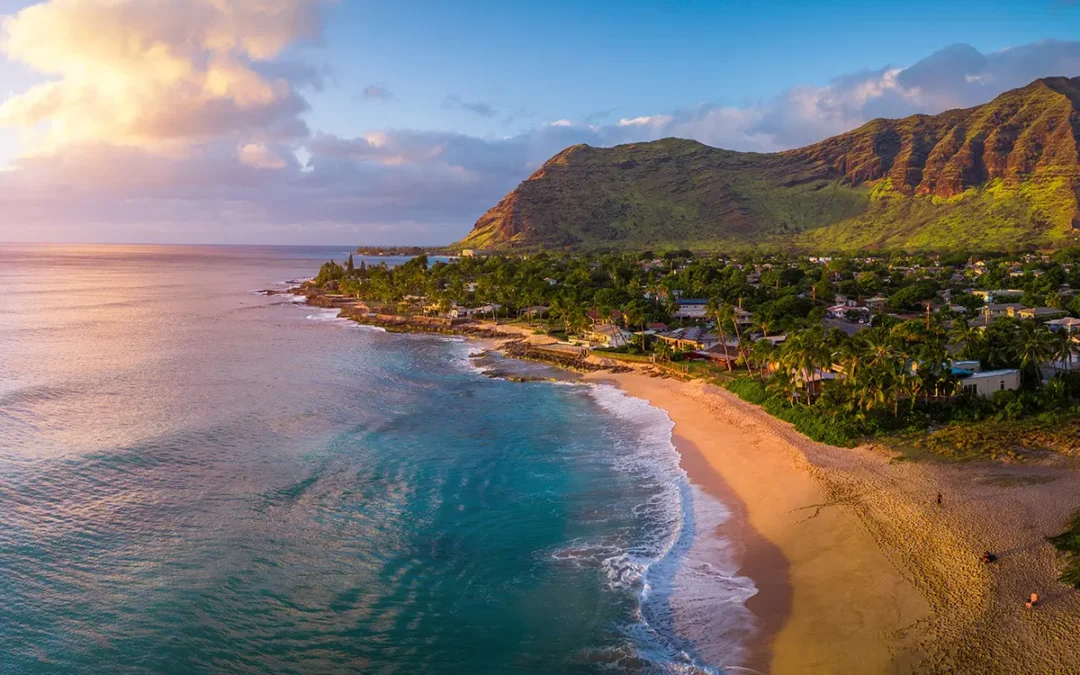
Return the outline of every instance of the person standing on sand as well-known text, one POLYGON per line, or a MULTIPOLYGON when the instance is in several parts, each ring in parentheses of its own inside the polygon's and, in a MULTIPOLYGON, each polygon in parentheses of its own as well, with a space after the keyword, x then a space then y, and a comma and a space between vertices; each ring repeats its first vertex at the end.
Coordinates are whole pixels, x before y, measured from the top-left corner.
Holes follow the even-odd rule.
POLYGON ((936 501, 938 506, 942 506, 943 500, 943 496, 941 492, 938 492, 936 501))

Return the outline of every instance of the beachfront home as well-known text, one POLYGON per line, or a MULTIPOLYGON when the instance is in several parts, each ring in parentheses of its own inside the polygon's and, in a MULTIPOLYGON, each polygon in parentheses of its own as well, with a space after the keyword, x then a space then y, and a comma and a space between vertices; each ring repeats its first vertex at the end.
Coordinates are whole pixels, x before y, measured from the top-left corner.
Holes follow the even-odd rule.
POLYGON ((664 333, 657 334, 658 338, 672 345, 677 349, 705 350, 716 344, 719 340, 717 335, 706 331, 703 327, 696 326, 680 328, 664 333))
POLYGON ((598 343, 602 345, 615 348, 629 344, 634 338, 633 334, 613 324, 595 324, 585 332, 585 337, 588 341, 598 343))
POLYGON ((501 307, 499 304, 489 304, 471 308, 459 307, 455 307, 450 310, 448 314, 451 319, 472 318, 480 316, 489 315, 494 316, 501 307))
POLYGON ((695 353, 718 364, 729 368, 733 368, 737 366, 741 357, 741 350, 738 343, 729 339, 726 344, 722 342, 714 344, 706 349, 696 351, 695 353))
POLYGON ((966 375, 961 372, 954 371, 959 377, 959 383, 964 391, 974 393, 984 397, 991 397, 996 391, 1020 389, 1020 369, 1003 369, 999 370, 971 373, 966 375))

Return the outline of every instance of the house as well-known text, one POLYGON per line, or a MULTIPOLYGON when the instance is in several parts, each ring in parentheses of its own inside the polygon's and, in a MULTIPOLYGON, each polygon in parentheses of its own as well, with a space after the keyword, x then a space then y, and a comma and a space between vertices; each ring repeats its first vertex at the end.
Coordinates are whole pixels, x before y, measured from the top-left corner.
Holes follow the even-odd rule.
POLYGON ((697 350, 696 353, 710 360, 725 366, 735 367, 738 363, 741 357, 742 352, 738 344, 730 340, 726 343, 717 343, 703 350, 697 350))
POLYGON ((611 347, 619 347, 630 343, 633 339, 633 334, 613 324, 596 324, 586 330, 585 336, 587 340, 611 347))
POLYGON ((1064 330, 1070 333, 1080 333, 1080 319, 1069 317, 1054 319, 1045 322, 1045 325, 1054 331, 1064 330))
POLYGON ((698 319, 702 319, 706 317, 706 305, 709 303, 704 299, 678 299, 679 309, 674 313, 677 318, 698 319))
POLYGON ((472 308, 455 307, 450 310, 448 314, 451 319, 470 318, 486 315, 494 315, 502 306, 495 303, 472 308))
POLYGON ((983 316, 991 319, 996 318, 1009 316, 1010 317, 1014 316, 1016 312, 1025 308, 1021 303, 991 303, 985 305, 981 310, 983 316))
POLYGON ((855 300, 843 295, 836 295, 834 299, 835 305, 839 306, 841 305, 849 307, 854 307, 858 304, 855 300))
POLYGON ((885 309, 888 299, 879 295, 866 300, 864 305, 873 312, 880 312, 885 309))
POLYGON ((966 376, 960 374, 960 384, 964 391, 974 393, 984 397, 991 397, 996 391, 1007 390, 1017 390, 1020 386, 1020 369, 1003 369, 999 370, 972 373, 966 376))
POLYGON ((865 322, 869 321, 871 312, 869 308, 838 304, 828 308, 827 313, 837 320, 848 321, 849 314, 854 317, 856 322, 865 322))
POLYGON ((666 333, 659 333, 657 337, 679 349, 705 350, 719 342, 718 336, 712 333, 707 332, 704 328, 695 326, 676 329, 666 333))
POLYGON ((596 310, 590 310, 586 312, 587 317, 595 324, 605 324, 617 322, 622 319, 622 313, 618 310, 612 310, 605 314, 596 310))
POLYGON ((745 310, 740 307, 737 307, 734 312, 734 320, 741 326, 751 325, 753 322, 753 316, 751 312, 745 310))
POLYGON ((546 306, 530 306, 532 307, 527 307, 522 310, 522 314, 529 317, 530 319, 535 318, 544 318, 548 313, 550 309, 546 306))
POLYGON ((1023 291, 1014 289, 984 290, 974 289, 969 292, 982 299, 987 303, 992 303, 995 298, 1010 297, 1019 297, 1023 295, 1023 291))
POLYGON ((1016 311, 1014 315, 1022 319, 1029 319, 1040 320, 1061 318, 1068 315, 1068 311, 1060 309, 1047 307, 1038 307, 1034 308, 1024 308, 1016 311))

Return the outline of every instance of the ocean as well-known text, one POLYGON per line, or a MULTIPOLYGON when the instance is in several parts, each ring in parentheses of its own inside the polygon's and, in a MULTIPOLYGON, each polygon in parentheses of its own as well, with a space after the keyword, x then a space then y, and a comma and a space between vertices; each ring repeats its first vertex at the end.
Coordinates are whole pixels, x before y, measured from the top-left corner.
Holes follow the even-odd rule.
MULTIPOLYGON (((464 339, 387 333, 334 318, 334 312, 306 307, 291 296, 257 296, 256 291, 314 275, 322 261, 347 255, 345 247, 52 246, 0 245, 0 673, 712 673, 737 660, 753 622, 742 602, 755 592, 751 581, 736 574, 732 544, 712 534, 730 513, 687 481, 671 438, 672 424, 665 413, 610 387, 567 382, 521 383, 487 377, 464 339)), ((544 374, 544 366, 517 363, 514 368, 544 374)))

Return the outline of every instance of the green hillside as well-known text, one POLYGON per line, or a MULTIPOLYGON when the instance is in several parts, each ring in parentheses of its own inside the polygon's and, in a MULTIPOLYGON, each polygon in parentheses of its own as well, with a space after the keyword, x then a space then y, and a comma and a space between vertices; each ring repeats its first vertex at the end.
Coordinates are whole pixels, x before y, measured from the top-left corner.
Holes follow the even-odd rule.
POLYGON ((694 141, 671 139, 606 148, 578 145, 563 150, 479 219, 458 248, 681 248, 708 249, 780 246, 820 250, 900 248, 923 249, 1054 247, 1076 242, 1080 231, 1080 143, 1080 79, 1046 78, 975 108, 894 120, 878 120, 806 148, 771 154, 743 153, 712 148, 694 141))

